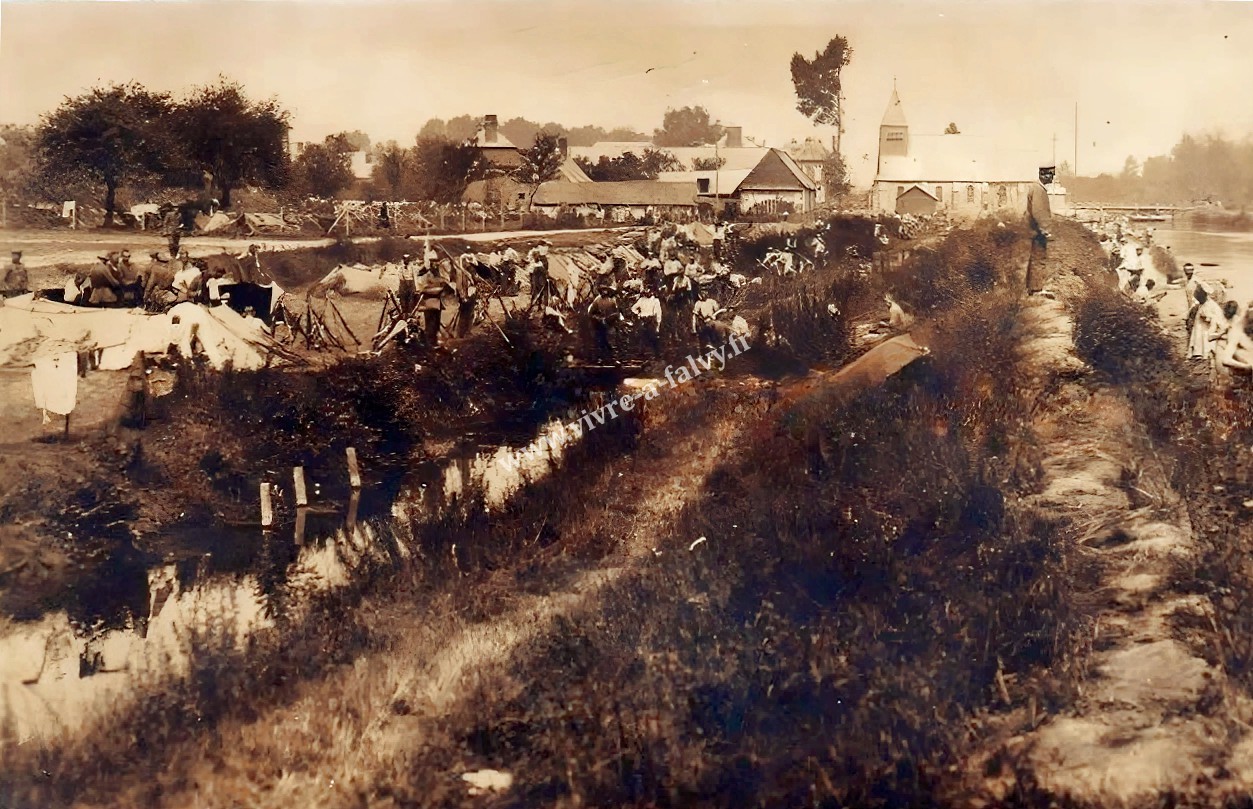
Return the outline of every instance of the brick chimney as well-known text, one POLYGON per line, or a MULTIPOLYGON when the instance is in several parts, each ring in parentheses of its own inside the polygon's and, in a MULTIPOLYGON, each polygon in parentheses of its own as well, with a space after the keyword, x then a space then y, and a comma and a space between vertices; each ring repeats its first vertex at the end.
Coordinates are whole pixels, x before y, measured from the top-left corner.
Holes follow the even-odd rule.
POLYGON ((726 135, 726 148, 741 148, 743 144, 742 141, 742 126, 729 126, 724 128, 726 135))
POLYGON ((498 120, 496 115, 486 115, 484 119, 484 144, 495 144, 498 140, 498 120))

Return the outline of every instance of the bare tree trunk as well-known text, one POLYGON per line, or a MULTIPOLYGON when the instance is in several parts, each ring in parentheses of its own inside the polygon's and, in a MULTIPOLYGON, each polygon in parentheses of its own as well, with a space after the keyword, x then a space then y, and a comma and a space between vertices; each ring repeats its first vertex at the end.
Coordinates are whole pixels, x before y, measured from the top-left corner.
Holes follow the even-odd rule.
POLYGON ((117 186, 116 182, 112 182, 106 181, 106 191, 105 204, 106 208, 104 222, 104 226, 111 227, 114 223, 114 212, 116 201, 116 190, 117 186))
POLYGON ((221 184, 222 194, 221 199, 219 200, 221 208, 224 210, 229 209, 231 205, 231 195, 232 187, 227 184, 221 184))

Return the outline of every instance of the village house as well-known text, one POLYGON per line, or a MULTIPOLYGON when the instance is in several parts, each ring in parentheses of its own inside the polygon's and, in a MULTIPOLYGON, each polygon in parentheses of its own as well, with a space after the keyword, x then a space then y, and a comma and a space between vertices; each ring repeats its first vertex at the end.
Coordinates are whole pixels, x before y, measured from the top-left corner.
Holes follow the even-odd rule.
MULTIPOLYGON (((523 163, 521 152, 499 129, 497 115, 487 115, 474 136, 467 142, 479 150, 480 158, 490 166, 488 178, 470 183, 462 196, 463 201, 495 206, 503 203, 508 209, 525 209, 530 188, 509 175, 523 163)), ((558 147, 564 155, 558 175, 552 182, 571 183, 592 183, 590 179, 570 156, 567 139, 563 136, 558 138, 558 147)))
POLYGON ((641 219, 647 216, 675 221, 685 221, 696 218, 699 204, 697 184, 690 182, 666 182, 643 180, 635 181, 575 183, 554 181, 546 182, 539 187, 532 202, 531 210, 556 218, 563 212, 615 222, 622 222, 641 219))
POLYGON ((895 88, 880 126, 877 171, 869 204, 875 212, 926 215, 942 211, 955 215, 974 216, 997 210, 1025 211, 1030 187, 1039 182, 1040 161, 1034 151, 1010 149, 992 139, 960 134, 921 134, 911 131, 895 88))
POLYGON ((834 152, 834 143, 832 149, 828 150, 818 138, 808 137, 802 142, 794 139, 783 149, 817 186, 816 197, 816 203, 821 204, 827 201, 827 195, 824 180, 823 168, 827 160, 834 152))
POLYGON ((818 185, 785 151, 771 147, 743 145, 742 127, 726 127, 724 137, 715 145, 688 147, 659 147, 647 142, 600 142, 590 147, 572 147, 571 156, 583 158, 595 163, 602 157, 617 158, 628 152, 642 154, 645 149, 657 149, 671 154, 686 167, 683 171, 663 172, 657 177, 659 182, 696 184, 701 201, 719 208, 730 205, 741 211, 772 214, 786 209, 806 214, 816 206, 818 185), (697 167, 716 165, 718 169, 697 167))

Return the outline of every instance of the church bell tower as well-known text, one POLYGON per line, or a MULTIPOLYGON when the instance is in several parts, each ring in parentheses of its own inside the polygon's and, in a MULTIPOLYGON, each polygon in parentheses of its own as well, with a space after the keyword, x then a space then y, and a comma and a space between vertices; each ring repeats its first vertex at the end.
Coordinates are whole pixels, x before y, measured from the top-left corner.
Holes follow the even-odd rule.
POLYGON ((881 171, 883 158, 889 156, 904 156, 908 154, 908 126, 898 94, 894 85, 890 100, 880 125, 878 166, 877 171, 881 171))

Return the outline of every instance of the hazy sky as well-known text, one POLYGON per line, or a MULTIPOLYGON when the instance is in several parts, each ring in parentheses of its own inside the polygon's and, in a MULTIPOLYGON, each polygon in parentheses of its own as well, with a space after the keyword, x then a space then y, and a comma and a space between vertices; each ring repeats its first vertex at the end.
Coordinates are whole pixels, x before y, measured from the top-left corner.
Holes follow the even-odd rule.
POLYGON ((531 0, 376 2, 0 2, 0 122, 29 123, 62 99, 100 82, 134 80, 173 93, 223 74, 239 81, 255 96, 277 95, 294 114, 293 140, 318 139, 334 131, 362 129, 374 139, 410 142, 426 118, 488 113, 568 124, 628 125, 650 133, 668 106, 703 105, 717 118, 773 145, 811 134, 830 140, 832 128, 815 128, 796 111, 788 64, 794 50, 811 56, 835 34, 848 36, 855 53, 845 75, 847 118, 844 146, 858 181, 870 180, 880 121, 895 78, 912 131, 938 134, 951 119, 967 134, 985 135, 1050 158, 1056 133, 1057 160, 1073 159, 1075 105, 1078 101, 1080 171, 1118 170, 1129 153, 1141 158, 1168 150, 1182 132, 1220 130, 1239 137, 1253 132, 1253 2, 826 2, 632 1, 535 2, 531 0))

